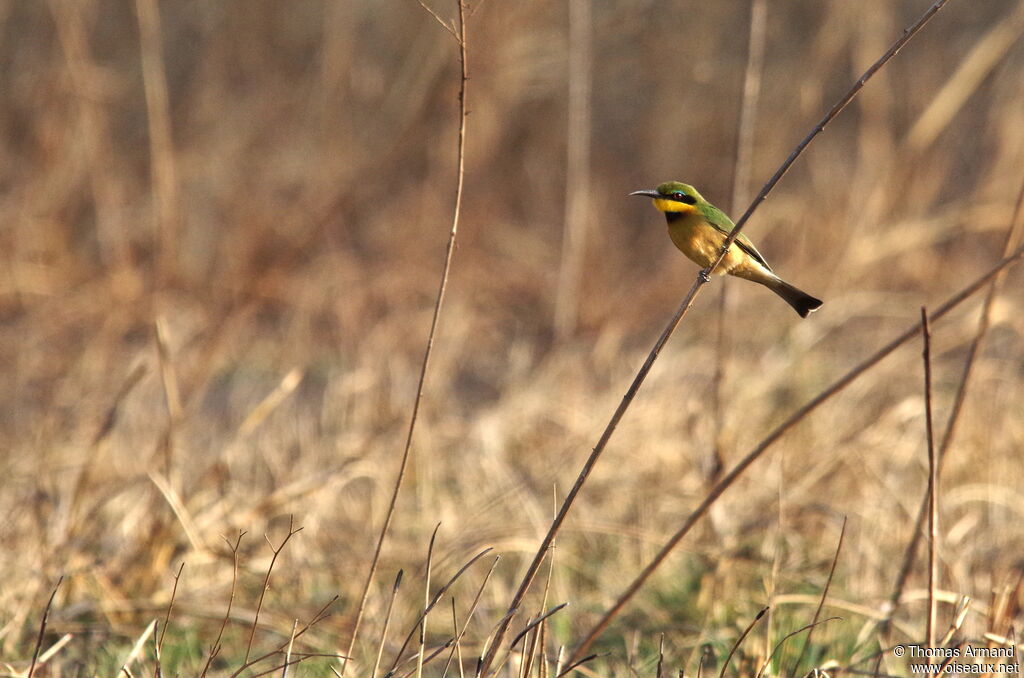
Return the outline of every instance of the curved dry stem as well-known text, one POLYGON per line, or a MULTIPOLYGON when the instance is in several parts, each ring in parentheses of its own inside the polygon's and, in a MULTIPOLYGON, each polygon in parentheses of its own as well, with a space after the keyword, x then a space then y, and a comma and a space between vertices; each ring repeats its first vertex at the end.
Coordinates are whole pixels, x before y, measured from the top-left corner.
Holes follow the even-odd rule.
POLYGON ((724 678, 728 667, 739 647, 755 626, 769 610, 769 607, 763 607, 744 630, 731 648, 723 664, 718 678, 724 678))
MULTIPOLYGON (((455 193, 453 217, 443 267, 426 346, 420 371, 417 389, 402 456, 383 524, 380 530, 368 573, 361 594, 346 657, 352 656, 364 614, 369 591, 376 573, 382 550, 394 513, 398 496, 406 473, 427 372, 446 291, 456 240, 460 216, 464 184, 464 156, 467 110, 466 105, 467 63, 467 44, 465 20, 465 6, 462 0, 455 0, 458 7, 458 31, 457 40, 461 70, 459 96, 460 118, 457 146, 457 183, 455 193)), ((453 32, 435 13, 428 9, 445 28, 453 32)), ((347 664, 347 658, 342 664, 340 673, 343 677, 347 664)))
POLYGON ((55 585, 48 599, 48 601, 44 609, 30 666, 26 674, 26 678, 32 678, 33 673, 37 664, 43 641, 50 611, 55 597, 58 590, 63 581, 63 576, 61 576, 55 585))
MULTIPOLYGON (((808 634, 797 658, 793 665, 789 675, 794 677, 799 675, 798 671, 805 655, 810 646, 813 635, 813 631, 818 622, 832 583, 844 539, 848 519, 844 515, 841 531, 832 563, 822 594, 808 630, 808 634)), ((767 666, 767 662, 762 669, 762 673, 767 666)), ((769 662, 774 652, 768 658, 769 662)), ((761 672, 757 676, 760 678, 761 672)))

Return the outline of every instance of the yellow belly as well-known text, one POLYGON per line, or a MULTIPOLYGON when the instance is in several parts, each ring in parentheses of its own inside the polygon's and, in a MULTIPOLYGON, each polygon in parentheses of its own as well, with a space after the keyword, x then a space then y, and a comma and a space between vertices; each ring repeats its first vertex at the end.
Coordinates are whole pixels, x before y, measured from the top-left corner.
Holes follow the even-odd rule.
MULTIPOLYGON (((693 215, 678 220, 669 224, 668 228, 670 237, 676 247, 702 268, 708 268, 719 256, 725 237, 721 232, 704 222, 702 218, 693 215)), ((748 256, 734 243, 716 271, 720 275, 737 272, 738 268, 745 268, 748 256)))

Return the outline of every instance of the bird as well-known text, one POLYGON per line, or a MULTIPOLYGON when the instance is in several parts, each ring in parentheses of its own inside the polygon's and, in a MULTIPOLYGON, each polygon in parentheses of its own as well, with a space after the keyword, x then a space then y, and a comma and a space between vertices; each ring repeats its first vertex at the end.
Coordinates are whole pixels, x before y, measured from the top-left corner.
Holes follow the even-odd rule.
MULTIPOLYGON (((661 183, 656 189, 634 191, 628 195, 652 198, 654 206, 666 216, 670 239, 678 249, 702 268, 707 269, 717 260, 727 237, 736 226, 725 213, 707 201, 693 186, 675 181, 661 183)), ((781 279, 771 268, 765 259, 746 236, 740 233, 715 271, 721 275, 728 274, 761 284, 780 296, 803 318, 820 307, 823 302, 781 279)))

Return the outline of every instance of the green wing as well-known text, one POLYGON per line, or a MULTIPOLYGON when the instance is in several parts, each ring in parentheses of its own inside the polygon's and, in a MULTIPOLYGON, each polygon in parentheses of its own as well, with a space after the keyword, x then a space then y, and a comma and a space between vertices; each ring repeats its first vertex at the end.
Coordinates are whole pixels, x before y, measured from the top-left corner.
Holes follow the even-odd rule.
MULTIPOLYGON (((731 219, 723 212, 709 203, 701 207, 702 213, 707 221, 718 230, 727 236, 735 227, 731 219)), ((740 233, 734 243, 765 267, 768 271, 772 270, 768 263, 745 234, 740 233)))

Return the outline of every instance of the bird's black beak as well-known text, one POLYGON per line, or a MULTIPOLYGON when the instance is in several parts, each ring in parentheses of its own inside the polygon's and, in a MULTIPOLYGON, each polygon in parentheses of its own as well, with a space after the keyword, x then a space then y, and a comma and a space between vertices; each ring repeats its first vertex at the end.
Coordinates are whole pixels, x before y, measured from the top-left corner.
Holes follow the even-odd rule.
POLYGON ((630 196, 638 196, 654 198, 662 198, 661 194, 654 190, 640 190, 629 193, 630 196))

